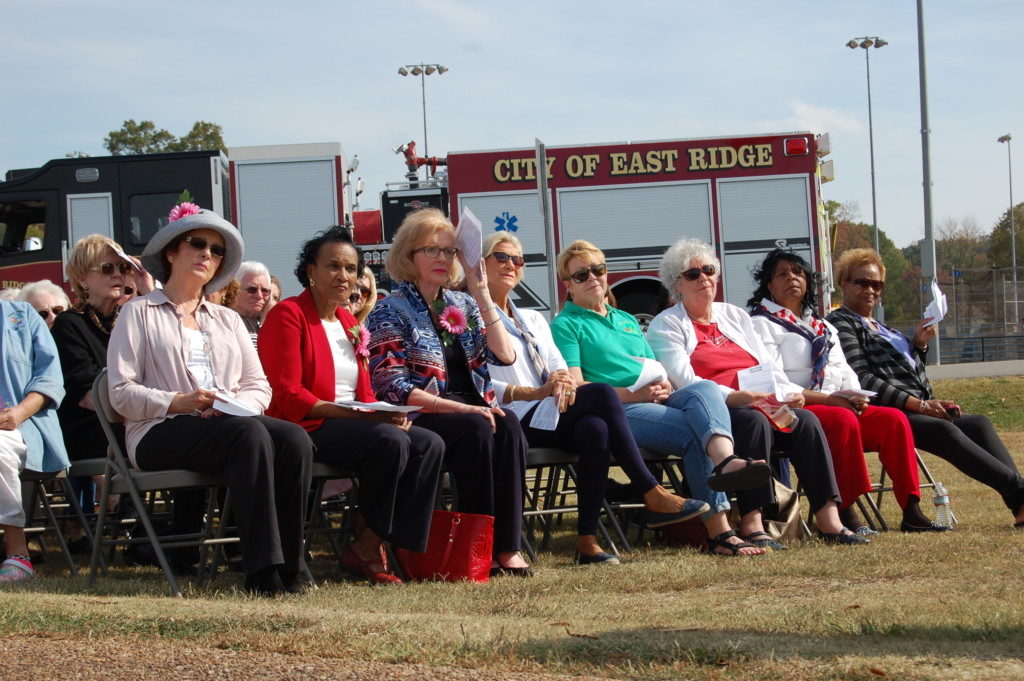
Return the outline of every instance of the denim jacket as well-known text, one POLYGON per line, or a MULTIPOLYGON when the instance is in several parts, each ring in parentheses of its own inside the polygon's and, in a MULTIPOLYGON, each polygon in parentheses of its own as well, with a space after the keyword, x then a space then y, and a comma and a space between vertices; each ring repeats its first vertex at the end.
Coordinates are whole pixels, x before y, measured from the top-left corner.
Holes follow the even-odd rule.
POLYGON ((27 447, 25 469, 34 471, 53 472, 65 469, 70 465, 58 419, 57 409, 65 394, 62 374, 55 342, 41 317, 28 303, 0 301, 0 365, 3 373, 0 394, 4 408, 16 405, 30 392, 37 392, 49 398, 45 406, 18 427, 27 447))
MULTIPOLYGON (((447 375, 442 342, 432 322, 428 306, 413 282, 401 282, 392 293, 377 304, 367 319, 367 327, 371 334, 369 367, 372 387, 379 399, 398 404, 405 404, 411 391, 418 388, 435 395, 443 395, 447 388, 447 375)), ((503 365, 487 347, 486 330, 477 305, 471 296, 462 292, 442 290, 444 304, 458 306, 472 323, 456 338, 464 351, 474 386, 484 400, 493 406, 496 402, 487 364, 503 365)))

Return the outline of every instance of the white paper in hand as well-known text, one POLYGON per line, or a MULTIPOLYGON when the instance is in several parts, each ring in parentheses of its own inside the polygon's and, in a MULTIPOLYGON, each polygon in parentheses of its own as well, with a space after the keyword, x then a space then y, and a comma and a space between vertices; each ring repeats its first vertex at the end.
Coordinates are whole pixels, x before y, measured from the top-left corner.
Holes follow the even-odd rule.
POLYGON ((455 232, 456 244, 468 266, 475 266, 482 258, 482 224, 470 209, 464 207, 459 218, 459 223, 455 232))
POLYGON ((629 391, 634 393, 648 385, 654 382, 663 381, 667 380, 667 373, 663 365, 659 362, 653 359, 633 356, 632 358, 642 363, 640 374, 634 384, 628 387, 629 391))
POLYGON ((530 425, 532 427, 541 430, 554 431, 557 427, 560 415, 558 409, 557 400, 552 395, 541 400, 535 409, 530 425))
POLYGON ((948 310, 946 297, 942 291, 934 278, 931 283, 931 289, 932 299, 926 308, 924 314, 924 318, 932 318, 928 325, 929 326, 937 324, 943 319, 948 310))
POLYGON ((759 365, 741 370, 737 374, 739 389, 771 394, 780 402, 785 402, 785 395, 781 393, 776 383, 773 368, 769 365, 759 365))
POLYGON ((218 392, 215 396, 213 408, 225 414, 235 416, 255 416, 261 414, 256 410, 226 393, 218 392))
POLYGON ((385 402, 376 402, 366 403, 353 400, 338 401, 334 404, 348 408, 373 411, 392 412, 406 413, 421 410, 420 406, 396 405, 385 402))

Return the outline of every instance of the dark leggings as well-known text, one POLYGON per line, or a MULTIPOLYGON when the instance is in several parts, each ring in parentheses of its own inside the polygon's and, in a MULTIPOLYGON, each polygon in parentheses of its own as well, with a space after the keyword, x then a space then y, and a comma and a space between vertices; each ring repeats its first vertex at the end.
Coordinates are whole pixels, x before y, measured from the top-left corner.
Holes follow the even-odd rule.
POLYGON ((185 415, 167 419, 148 431, 136 447, 136 463, 141 470, 159 470, 177 468, 225 475, 232 498, 232 506, 242 544, 242 563, 244 572, 249 575, 268 567, 281 566, 292 572, 299 572, 304 564, 303 531, 307 497, 311 481, 312 443, 303 428, 293 423, 264 416, 242 417, 223 415, 207 419, 198 416, 185 415))
POLYGON ((983 415, 972 414, 950 421, 915 413, 906 412, 913 434, 916 447, 929 452, 947 461, 966 475, 996 490, 1012 513, 1017 514, 1024 503, 1024 480, 1018 471, 1012 457, 999 437, 990 419, 983 415))
POLYGON ((578 535, 597 535, 600 510, 605 493, 610 457, 621 467, 637 490, 645 493, 659 484, 646 466, 633 437, 619 397, 610 385, 602 383, 589 383, 578 388, 575 401, 560 417, 556 431, 540 430, 530 426, 535 408, 523 419, 525 435, 531 447, 558 447, 578 456, 577 486, 579 500, 578 535))
MULTIPOLYGON (((453 477, 458 494, 457 511, 494 516, 494 554, 518 551, 520 547, 525 479, 526 440, 520 422, 514 414, 507 412, 504 418, 495 414, 496 432, 492 432, 490 424, 482 415, 470 413, 423 414, 415 418, 415 424, 439 434, 446 444, 445 462, 453 477)), ((447 399, 462 401, 458 397, 449 395, 447 399)))

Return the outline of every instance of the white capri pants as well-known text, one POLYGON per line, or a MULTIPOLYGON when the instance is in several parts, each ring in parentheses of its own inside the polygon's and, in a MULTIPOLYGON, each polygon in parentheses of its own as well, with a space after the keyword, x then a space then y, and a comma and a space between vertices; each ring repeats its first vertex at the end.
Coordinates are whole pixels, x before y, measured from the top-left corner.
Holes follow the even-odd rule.
POLYGON ((26 461, 27 447, 19 430, 0 430, 0 525, 8 525, 16 527, 24 527, 26 519, 22 497, 20 475, 26 461))

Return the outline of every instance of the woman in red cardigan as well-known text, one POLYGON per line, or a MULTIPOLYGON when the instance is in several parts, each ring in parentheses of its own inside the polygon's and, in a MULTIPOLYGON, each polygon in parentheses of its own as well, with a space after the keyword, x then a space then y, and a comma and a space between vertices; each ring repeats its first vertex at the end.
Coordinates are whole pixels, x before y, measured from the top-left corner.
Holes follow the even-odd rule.
POLYGON ((382 548, 382 540, 415 552, 425 551, 439 473, 445 446, 443 440, 431 431, 411 425, 403 413, 355 410, 335 403, 347 400, 374 402, 367 369, 367 332, 341 304, 347 300, 363 267, 362 255, 345 228, 334 226, 304 243, 295 272, 305 292, 282 301, 269 312, 258 336, 258 352, 274 394, 266 414, 295 422, 305 427, 316 446, 315 460, 352 469, 360 481, 359 506, 367 527, 346 549, 341 560, 341 570, 377 583, 400 583, 400 579, 390 572, 382 548))

